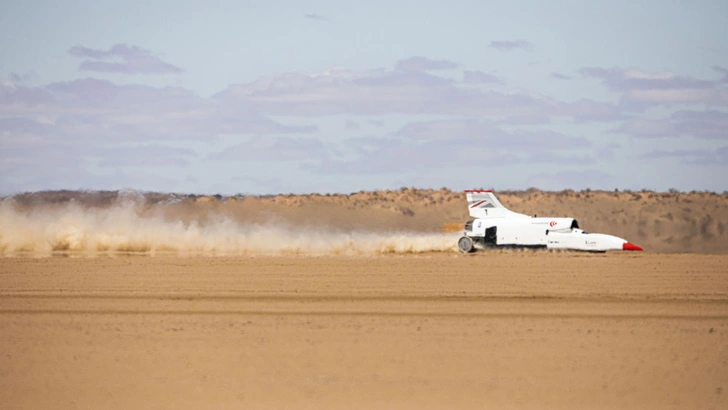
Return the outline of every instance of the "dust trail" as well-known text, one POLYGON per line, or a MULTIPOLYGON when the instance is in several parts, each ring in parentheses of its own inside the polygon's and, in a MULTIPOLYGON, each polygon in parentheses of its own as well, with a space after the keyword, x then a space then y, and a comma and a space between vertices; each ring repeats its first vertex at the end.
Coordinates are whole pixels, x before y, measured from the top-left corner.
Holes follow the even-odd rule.
POLYGON ((68 252, 89 255, 132 252, 152 255, 171 252, 182 254, 212 255, 273 254, 292 253, 309 255, 352 254, 416 253, 440 251, 454 251, 457 235, 447 234, 343 232, 327 227, 282 225, 274 223, 248 223, 236 221, 223 215, 208 215, 202 220, 187 221, 152 211, 137 199, 127 199, 108 207, 83 207, 73 203, 62 205, 39 205, 21 211, 11 199, 0 202, 0 255, 10 256, 21 253, 48 255, 59 252, 68 252))

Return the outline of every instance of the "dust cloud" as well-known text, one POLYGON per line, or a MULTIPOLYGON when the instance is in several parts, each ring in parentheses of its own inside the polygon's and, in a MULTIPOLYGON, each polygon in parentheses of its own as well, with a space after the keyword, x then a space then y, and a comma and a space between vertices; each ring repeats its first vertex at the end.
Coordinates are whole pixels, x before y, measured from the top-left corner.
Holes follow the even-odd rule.
POLYGON ((7 256, 22 254, 47 255, 68 253, 88 256, 120 253, 149 254, 173 253, 195 255, 297 254, 308 255, 338 255, 416 253, 446 251, 454 251, 458 234, 407 232, 377 232, 345 231, 328 226, 298 225, 286 221, 248 222, 237 220, 223 214, 208 214, 198 220, 190 220, 186 214, 175 217, 173 204, 157 204, 151 207, 140 198, 123 198, 107 207, 90 207, 71 202, 63 204, 44 204, 21 209, 12 198, 0 201, 0 254, 7 256))

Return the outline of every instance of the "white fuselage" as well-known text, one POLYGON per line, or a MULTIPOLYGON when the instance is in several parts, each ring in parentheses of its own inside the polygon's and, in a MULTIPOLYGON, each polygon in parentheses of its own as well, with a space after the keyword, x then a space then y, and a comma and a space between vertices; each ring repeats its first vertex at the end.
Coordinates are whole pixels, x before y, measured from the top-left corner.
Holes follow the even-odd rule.
POLYGON ((473 221, 471 232, 465 232, 470 237, 485 237, 487 228, 496 228, 494 245, 507 246, 545 247, 549 249, 571 249, 592 251, 623 250, 623 246, 627 241, 612 235, 588 233, 575 227, 575 220, 571 218, 557 218, 529 217, 521 214, 522 217, 480 218, 473 221))
POLYGON ((605 234, 593 234, 585 232, 579 228, 578 224, 574 218, 556 217, 535 217, 510 211, 501 204, 491 190, 484 190, 465 190, 466 194, 470 216, 475 219, 466 223, 464 237, 457 243, 462 252, 470 252, 475 244, 486 246, 538 247, 552 249, 567 249, 600 252, 611 250, 643 250, 621 238, 605 234))
POLYGON ((621 238, 607 234, 591 233, 587 233, 579 229, 575 229, 571 232, 550 232, 548 236, 547 248, 552 249, 570 249, 601 252, 611 250, 625 250, 625 246, 628 242, 621 238))

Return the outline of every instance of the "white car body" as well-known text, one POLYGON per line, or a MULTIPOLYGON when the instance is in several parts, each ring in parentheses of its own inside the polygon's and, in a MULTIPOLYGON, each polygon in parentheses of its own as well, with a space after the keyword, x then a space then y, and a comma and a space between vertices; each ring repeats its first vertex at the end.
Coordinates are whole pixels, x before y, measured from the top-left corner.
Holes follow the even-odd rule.
POLYGON ((611 250, 643 250, 638 246, 634 245, 624 239, 611 235, 586 232, 579 228, 578 223, 574 218, 554 217, 533 217, 508 210, 498 200, 491 190, 466 190, 470 216, 476 219, 466 222, 464 234, 457 243, 462 252, 471 252, 476 247, 514 247, 559 249, 598 252, 605 252, 611 250))

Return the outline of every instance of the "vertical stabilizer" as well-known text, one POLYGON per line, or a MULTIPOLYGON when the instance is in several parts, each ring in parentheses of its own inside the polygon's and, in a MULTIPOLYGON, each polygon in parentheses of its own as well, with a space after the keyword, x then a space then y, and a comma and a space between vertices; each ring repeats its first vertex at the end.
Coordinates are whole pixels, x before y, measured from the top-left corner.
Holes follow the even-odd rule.
POLYGON ((476 218, 503 217, 511 217, 513 216, 524 217, 528 216, 509 211, 499 202, 492 190, 465 190, 467 198, 470 216, 476 218))

